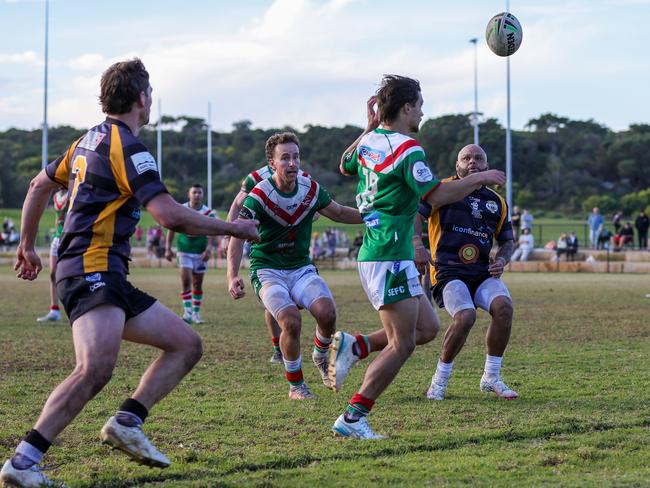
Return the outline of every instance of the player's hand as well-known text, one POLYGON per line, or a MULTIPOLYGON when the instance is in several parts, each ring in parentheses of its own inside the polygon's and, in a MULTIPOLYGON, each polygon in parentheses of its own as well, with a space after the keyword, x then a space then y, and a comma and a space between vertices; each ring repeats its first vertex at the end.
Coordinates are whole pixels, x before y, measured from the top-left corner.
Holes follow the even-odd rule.
POLYGON ((488 186, 496 185, 497 186, 501 186, 505 185, 506 181, 506 177, 505 173, 499 170, 488 170, 478 173, 474 173, 481 176, 481 184, 488 186))
POLYGON ((505 258, 500 257, 495 260, 494 258, 490 257, 489 265, 488 270, 491 276, 495 278, 500 278, 504 271, 506 264, 505 258))
POLYGON ((373 95, 368 99, 367 104, 367 124, 366 131, 370 132, 374 130, 378 127, 380 123, 378 114, 374 108, 377 102, 377 97, 373 95))
POLYGON ((14 267, 14 271, 18 271, 17 277, 30 281, 36 279, 42 268, 41 260, 33 248, 29 249, 24 249, 20 246, 18 246, 17 253, 17 259, 14 267))
POLYGON ((238 219, 232 222, 232 224, 234 227, 232 233, 233 236, 241 239, 254 241, 255 242, 259 242, 260 237, 257 228, 259 224, 259 220, 245 219, 238 219))
POLYGON ((167 261, 171 262, 173 258, 174 255, 172 250, 170 248, 166 248, 168 249, 165 249, 165 253, 164 256, 167 261))
POLYGON ((236 277, 231 278, 229 284, 229 292, 233 299, 237 299, 241 298, 245 296, 244 283, 243 279, 238 276, 234 276, 236 277))
POLYGON ((210 260, 211 256, 211 251, 208 247, 202 254, 202 259, 204 262, 208 262, 210 260))
POLYGON ((421 277, 426 274, 428 265, 432 265, 433 263, 429 252, 424 245, 419 245, 414 247, 414 261, 417 269, 421 277))

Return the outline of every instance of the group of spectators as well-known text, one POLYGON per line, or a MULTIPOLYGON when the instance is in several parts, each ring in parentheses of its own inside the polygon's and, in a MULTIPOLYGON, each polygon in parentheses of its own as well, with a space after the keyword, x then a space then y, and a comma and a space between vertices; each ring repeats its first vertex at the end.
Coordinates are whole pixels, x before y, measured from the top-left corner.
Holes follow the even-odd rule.
POLYGON ((634 246, 635 229, 636 229, 637 243, 640 250, 648 249, 648 233, 650 226, 650 219, 644 211, 640 211, 635 220, 633 225, 631 221, 623 222, 624 217, 621 211, 615 213, 612 218, 613 233, 606 228, 603 215, 600 212, 599 208, 595 207, 592 211, 588 218, 588 223, 590 234, 590 242, 592 249, 611 249, 614 251, 620 251, 629 246, 634 246))
POLYGON ((11 218, 5 216, 3 223, 2 231, 0 234, 0 247, 5 251, 7 251, 9 247, 17 245, 19 241, 19 235, 15 228, 14 224, 11 218))
MULTIPOLYGON (((350 243, 348 234, 336 228, 330 227, 324 231, 322 235, 318 232, 313 232, 311 243, 311 256, 313 260, 327 258, 335 258, 337 247, 342 247, 350 250, 350 243)), ((349 251, 347 256, 349 256, 351 251, 349 251)))

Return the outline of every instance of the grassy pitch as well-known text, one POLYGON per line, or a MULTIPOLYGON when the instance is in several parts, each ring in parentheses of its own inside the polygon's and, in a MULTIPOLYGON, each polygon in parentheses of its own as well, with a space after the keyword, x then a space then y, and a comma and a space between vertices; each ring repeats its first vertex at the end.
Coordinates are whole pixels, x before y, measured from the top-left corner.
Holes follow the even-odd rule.
MULTIPOLYGON (((488 319, 482 312, 457 363, 445 401, 432 403, 423 398, 439 354, 442 333, 432 344, 418 348, 394 383, 378 401, 369 421, 373 427, 390 438, 376 443, 333 439, 329 428, 359 384, 366 365, 362 364, 352 371, 342 392, 336 395, 323 388, 310 358, 310 344, 315 322, 303 313, 304 375, 319 399, 307 402, 289 401, 281 366, 268 364, 271 348, 263 324, 262 311, 252 294, 236 303, 227 296, 224 272, 210 270, 206 281, 203 316, 208 322, 197 328, 205 341, 205 357, 179 387, 152 411, 144 429, 156 445, 172 459, 172 466, 164 471, 137 466, 99 443, 99 428, 136 386, 139 376, 156 352, 142 346, 124 344, 113 379, 58 439, 45 459, 49 476, 75 487, 186 486, 491 486, 648 486, 650 482, 650 318, 650 280, 644 275, 549 274, 512 274, 505 277, 514 298, 516 315, 511 342, 504 361, 504 378, 522 397, 509 403, 481 393, 478 388, 485 354, 483 342, 488 319)), ((68 324, 37 325, 34 318, 47 310, 47 282, 45 274, 34 283, 19 282, 7 268, 0 273, 3 321, 0 327, 0 456, 5 460, 37 416, 49 392, 73 369, 74 359, 68 324)), ((340 329, 368 332, 379 326, 378 317, 364 297, 355 272, 324 272, 338 305, 340 329)), ((177 311, 180 305, 177 274, 171 270, 134 270, 130 280, 177 311)), ((441 313, 443 329, 450 323, 447 314, 441 313)))

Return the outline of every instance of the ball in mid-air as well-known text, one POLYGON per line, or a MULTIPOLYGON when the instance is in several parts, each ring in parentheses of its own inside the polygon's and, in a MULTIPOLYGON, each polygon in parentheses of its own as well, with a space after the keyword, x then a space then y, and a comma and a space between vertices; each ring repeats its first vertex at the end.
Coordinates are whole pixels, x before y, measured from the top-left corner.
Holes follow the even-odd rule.
POLYGON ((509 12, 502 12, 492 17, 488 23, 486 29, 486 40, 489 47, 493 52, 499 56, 506 57, 515 53, 521 45, 522 39, 522 28, 517 18, 509 12))

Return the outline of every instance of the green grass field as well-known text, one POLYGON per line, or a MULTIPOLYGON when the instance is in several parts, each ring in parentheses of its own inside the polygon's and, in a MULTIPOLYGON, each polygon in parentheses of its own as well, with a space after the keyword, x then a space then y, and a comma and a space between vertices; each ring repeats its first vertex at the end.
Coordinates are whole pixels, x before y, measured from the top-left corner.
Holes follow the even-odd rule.
MULTIPOLYGON (((373 409, 370 424, 389 439, 368 443, 332 438, 329 428, 361 381, 365 364, 353 369, 342 392, 335 395, 320 385, 315 367, 305 360, 305 377, 318 397, 315 401, 290 402, 281 366, 268 364, 271 348, 263 326, 261 309, 251 295, 236 303, 227 297, 224 272, 211 270, 207 278, 204 317, 209 322, 197 328, 204 340, 205 355, 197 367, 170 396, 154 408, 144 428, 155 444, 172 459, 172 466, 164 471, 137 466, 99 443, 99 428, 135 387, 142 371, 155 355, 149 348, 125 343, 113 379, 55 443, 45 459, 49 476, 75 487, 188 486, 346 486, 650 486, 650 299, 650 279, 643 275, 547 274, 511 274, 505 277, 513 295, 516 311, 512 340, 504 362, 504 377, 522 396, 510 403, 481 393, 478 387, 484 359, 483 338, 488 322, 483 312, 456 364, 446 401, 433 403, 423 398, 437 359, 441 338, 418 349, 373 409)), ((0 274, 3 320, 0 329, 0 456, 5 460, 36 418, 48 394, 74 367, 69 325, 37 325, 34 319, 47 307, 47 282, 44 275, 33 283, 19 282, 6 267, 0 274)), ((363 294, 355 272, 323 272, 337 300, 340 329, 369 332, 378 326, 378 318, 363 294)), ((177 275, 172 270, 133 270, 132 281, 177 311, 179 307, 177 275)), ((304 314, 303 358, 308 359, 315 322, 304 314)), ((441 313, 444 328, 450 321, 441 313)))

